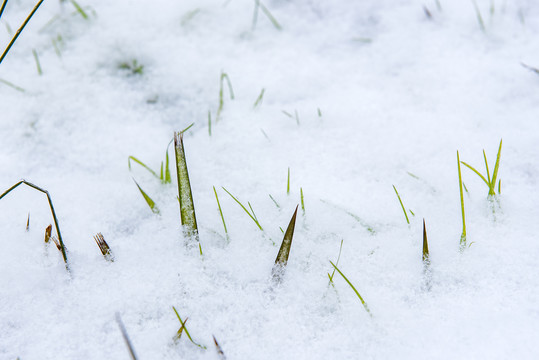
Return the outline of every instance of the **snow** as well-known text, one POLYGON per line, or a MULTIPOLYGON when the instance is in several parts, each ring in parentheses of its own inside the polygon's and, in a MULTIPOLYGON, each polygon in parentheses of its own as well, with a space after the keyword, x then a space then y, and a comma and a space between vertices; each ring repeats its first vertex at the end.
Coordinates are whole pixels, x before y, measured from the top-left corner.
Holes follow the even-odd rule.
MULTIPOLYGON (((211 335, 215 336, 228 359, 354 359, 359 358, 534 359, 539 357, 538 215, 539 137, 537 122, 539 77, 520 63, 539 68, 539 4, 530 0, 476 0, 486 27, 482 32, 471 0, 441 0, 441 11, 432 0, 331 1, 307 0, 267 0, 263 2, 283 28, 278 31, 261 11, 253 30, 254 0, 152 1, 79 1, 91 19, 84 20, 70 2, 45 1, 0 66, 0 77, 26 90, 22 93, 0 82, 0 192, 23 178, 50 191, 69 258, 70 272, 66 271, 60 252, 43 244, 44 228, 53 221, 44 195, 22 185, 0 201, 0 227, 3 247, 0 256, 0 359, 126 359, 130 357, 114 315, 119 312, 139 359, 218 359, 211 335), (135 156, 157 171, 173 134, 194 122, 184 139, 203 253, 185 245, 180 226, 175 172, 172 184, 162 184, 137 164, 128 169, 127 156, 135 156), (484 182, 463 166, 466 218, 469 248, 459 253, 459 240, 462 229, 456 155, 484 172, 482 150, 486 150, 491 172, 501 138, 503 142, 499 175, 502 190, 493 214, 484 182), (289 260, 282 284, 272 287, 271 270, 287 225, 300 199, 300 186, 305 194, 305 216, 300 208, 289 260), (342 277, 335 273, 334 287, 327 283, 343 239, 339 267, 359 291, 373 313, 371 318, 342 277), (426 221, 431 258, 431 290, 427 290, 421 260, 423 217, 426 221), (171 307, 178 309, 193 339, 209 348, 201 351, 184 336, 176 343, 172 339, 181 326, 171 307), (217 123, 220 73, 229 75, 236 99, 224 88, 224 108, 217 123), (222 187, 252 206, 265 232, 260 231, 222 187), (116 257, 114 263, 106 262, 92 238, 101 231, 116 257), (151 213, 132 178, 155 200, 161 214, 151 213), (212 186, 216 186, 230 236, 227 243, 212 186), (142 74, 133 74, 118 65, 135 60, 144 66, 142 74), (396 186, 406 208, 414 211, 408 226, 392 185, 396 186), (347 212, 354 213, 376 230, 373 235, 347 212), (31 49, 38 52, 43 74, 38 75, 31 49), (51 42, 61 34, 60 57, 51 42), (261 105, 252 108, 262 89, 266 89, 261 105), (292 176, 290 194, 286 193, 288 167, 292 176), (208 110, 212 115, 211 137, 208 131, 208 110), (24 229, 30 212, 30 229, 24 229)), ((1 21, 15 30, 33 7, 34 1, 9 1, 1 21)), ((0 48, 9 42, 10 35, 0 30, 0 48)))

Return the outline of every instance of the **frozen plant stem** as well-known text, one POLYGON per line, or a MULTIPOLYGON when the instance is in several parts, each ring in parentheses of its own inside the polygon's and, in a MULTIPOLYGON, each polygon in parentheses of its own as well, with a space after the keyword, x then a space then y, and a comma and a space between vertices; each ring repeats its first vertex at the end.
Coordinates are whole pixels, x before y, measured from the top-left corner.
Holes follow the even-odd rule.
POLYGON ((242 208, 255 223, 260 230, 263 231, 264 231, 257 218, 249 202, 248 203, 249 206, 252 212, 252 215, 249 211, 236 197, 229 192, 226 188, 222 187, 225 192, 227 192, 242 208))
POLYGON ((459 181, 460 201, 461 205, 462 223, 463 227, 462 232, 460 239, 460 250, 462 251, 465 249, 466 245, 466 233, 465 212, 464 206, 463 185, 461 171, 459 153, 457 150, 458 177, 459 181))
POLYGON ((198 243, 199 241, 198 230, 193 199, 192 194, 183 143, 183 132, 174 132, 174 140, 176 159, 177 173, 181 223, 187 238, 194 238, 198 243))
POLYGON ((407 223, 410 224, 409 217, 408 219, 407 213, 404 206, 400 196, 395 186, 393 185, 392 185, 397 196, 400 204, 404 213, 407 223))
MULTIPOLYGON (((35 6, 31 12, 17 31, 15 35, 10 42, 0 57, 0 64, 1 64, 3 60, 25 27, 35 13, 38 9, 41 4, 44 0, 40 0, 35 6)), ((7 0, 3 5, 4 8, 6 2, 7 4, 7 0)), ((3 7, 2 10, 3 12, 3 7)))
POLYGON ((59 242, 61 249, 60 248, 66 267, 66 269, 69 270, 66 249, 64 244, 62 238, 59 227, 57 218, 52 202, 49 192, 31 183, 24 180, 21 180, 7 190, 0 196, 0 200, 9 193, 20 185, 24 184, 36 190, 45 194, 47 198, 53 218, 57 234, 58 234, 59 242))

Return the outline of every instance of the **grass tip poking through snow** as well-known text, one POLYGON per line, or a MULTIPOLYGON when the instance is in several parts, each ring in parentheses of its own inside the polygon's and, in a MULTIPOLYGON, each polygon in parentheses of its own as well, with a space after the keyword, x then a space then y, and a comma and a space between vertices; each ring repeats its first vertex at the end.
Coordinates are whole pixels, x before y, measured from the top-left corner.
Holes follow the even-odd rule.
POLYGON ((278 283, 282 280, 282 276, 284 275, 284 271, 288 261, 294 232, 297 214, 298 209, 299 205, 296 208, 285 233, 282 243, 277 256, 275 262, 274 266, 272 270, 272 274, 274 281, 278 283))

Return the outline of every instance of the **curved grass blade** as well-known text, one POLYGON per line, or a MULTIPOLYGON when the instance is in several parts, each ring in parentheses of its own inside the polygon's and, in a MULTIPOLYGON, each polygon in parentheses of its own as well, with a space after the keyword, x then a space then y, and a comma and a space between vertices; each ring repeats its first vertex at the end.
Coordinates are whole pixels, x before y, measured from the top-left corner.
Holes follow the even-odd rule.
POLYGON ((296 208, 285 233, 283 240, 276 259, 275 264, 272 271, 274 280, 279 281, 281 280, 284 270, 287 264, 291 247, 295 226, 297 213, 299 205, 296 208))
POLYGON ((339 269, 334 263, 330 261, 331 264, 334 268, 344 279, 354 291, 358 297, 368 314, 372 317, 372 314, 369 309, 367 304, 363 299, 357 290, 353 285, 348 279, 339 269))
POLYGON ((395 186, 393 185, 392 185, 397 196, 400 204, 404 213, 407 223, 410 224, 410 222, 406 211, 400 196, 395 186))
POLYGON ((422 257, 423 263, 427 266, 430 264, 429 253, 427 236, 425 222, 424 218, 423 220, 423 244, 422 257))
POLYGON ((491 185, 490 183, 489 195, 494 196, 495 194, 495 188, 499 167, 501 154, 502 144, 503 139, 501 139, 497 155, 495 166, 493 171, 492 180, 491 185))
POLYGON ((48 191, 37 186, 25 180, 21 180, 7 190, 0 196, 0 200, 9 193, 16 188, 22 184, 24 184, 36 190, 45 194, 47 198, 55 226, 58 235, 59 243, 61 250, 62 256, 66 265, 66 269, 69 270, 67 256, 67 252, 64 244, 62 238, 59 227, 58 221, 52 202, 50 195, 48 191))
MULTIPOLYGON (((154 176, 159 179, 163 179, 159 175, 145 164, 144 163, 133 156, 129 156, 128 159, 128 167, 130 171, 131 169, 131 160, 140 165, 148 171, 154 176)), ((167 153, 167 158, 168 156, 168 151, 167 153)))
POLYGON ((485 183, 490 189, 490 184, 488 180, 480 173, 473 167, 465 162, 463 161, 461 161, 461 163, 470 169, 478 175, 485 183))
POLYGON ((154 201, 148 196, 134 179, 133 180, 138 188, 143 197, 150 208, 152 212, 156 213, 154 214, 159 214, 160 212, 154 201))
POLYGON ((191 188, 186 160, 183 143, 183 132, 189 128, 181 132, 174 132, 174 139, 176 159, 179 200, 180 206, 180 216, 185 235, 189 238, 194 238, 197 242, 199 241, 198 230, 195 211, 191 188))
MULTIPOLYGON (((185 325, 187 318, 186 321, 184 321, 182 320, 178 312, 174 306, 172 307, 177 317, 180 322, 181 326, 180 330, 178 330, 178 333, 181 337, 181 332, 183 328, 183 330, 188 337, 189 340, 195 345, 201 348, 202 349, 206 350, 207 348, 206 346, 196 343, 192 338, 188 330, 185 325)), ((178 336, 177 334, 177 338, 179 338, 178 336)))
POLYGON ((263 231, 264 231, 262 227, 253 212, 253 214, 251 214, 247 208, 233 195, 229 192, 226 188, 222 187, 225 192, 227 192, 242 208, 255 223, 260 230, 263 231))

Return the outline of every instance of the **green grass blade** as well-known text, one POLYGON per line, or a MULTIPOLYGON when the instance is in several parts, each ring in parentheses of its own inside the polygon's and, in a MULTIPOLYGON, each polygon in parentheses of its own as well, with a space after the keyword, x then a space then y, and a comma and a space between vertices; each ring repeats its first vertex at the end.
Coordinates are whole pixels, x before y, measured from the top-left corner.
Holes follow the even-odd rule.
POLYGON ((260 93, 253 106, 253 108, 257 108, 260 104, 261 105, 264 95, 265 91, 265 87, 264 89, 263 87, 260 93))
POLYGON ((82 17, 86 20, 90 19, 89 18, 89 17, 79 4, 74 0, 70 0, 70 1, 77 11, 81 16, 82 17))
POLYGON ((461 208, 462 220, 463 228, 460 240, 460 246, 461 252, 466 246, 466 233, 465 212, 464 206, 463 185, 461 172, 461 168, 460 166, 461 162, 459 157, 459 153, 457 150, 457 158, 458 172, 459 184, 460 196, 461 208))
POLYGON ((487 176, 487 182, 489 185, 490 187, 491 181, 489 169, 488 163, 485 150, 483 148, 483 152, 485 164, 487 176))
POLYGON ((302 187, 300 187, 300 195, 301 205, 303 216, 305 216, 305 211, 304 196, 302 187))
POLYGON ((211 125, 212 125, 211 115, 211 111, 209 109, 208 112, 208 132, 210 137, 212 134, 212 129, 211 125))
POLYGON ((150 208, 154 213, 158 214, 160 213, 159 210, 155 204, 155 202, 148 196, 134 179, 133 180, 138 188, 143 197, 150 208))
POLYGON ((263 229, 259 222, 258 221, 240 201, 226 189, 227 188, 222 187, 225 192, 227 192, 242 208, 255 223, 260 230, 263 231, 263 229))
POLYGON ((122 321, 119 313, 116 313, 116 320, 120 329, 123 338, 129 351, 132 360, 137 360, 137 357, 133 346, 131 342, 127 333, 127 331, 122 321))
POLYGON ((183 141, 183 131, 179 133, 175 132, 174 135, 174 141, 177 173, 179 201, 180 205, 181 224, 183 225, 185 235, 188 237, 193 237, 197 242, 199 241, 197 224, 195 211, 192 193, 190 183, 184 148, 183 141))
POLYGON ((501 194, 501 178, 498 183, 498 194, 501 194))
POLYGON ((218 206, 218 207, 223 224, 227 240, 228 240, 229 237, 225 221, 221 206, 219 200, 216 190, 214 185, 213 188, 216 199, 218 206))
POLYGON ((185 332, 191 342, 202 349, 207 349, 206 346, 196 343, 192 338, 188 330, 185 325, 185 321, 182 320, 178 312, 174 306, 173 305, 173 309, 177 317, 180 322, 181 326, 185 332))
POLYGON ((410 222, 406 211, 400 196, 395 186, 393 185, 392 185, 397 196, 400 204, 404 213, 407 223, 410 224, 410 222))
POLYGON ((355 214, 340 206, 334 204, 326 200, 321 199, 320 201, 333 207, 344 212, 348 215, 352 217, 354 219, 372 235, 376 233, 375 229, 361 218, 355 214))
POLYGON ((212 335, 218 356, 220 360, 226 360, 226 357, 222 349, 216 339, 215 336, 212 335))
POLYGON ((257 0, 257 1, 259 4, 259 6, 262 11, 267 17, 271 22, 276 29, 278 30, 282 30, 282 28, 278 21, 276 19, 271 13, 262 3, 257 0))
POLYGON ((275 200, 271 194, 269 194, 270 199, 272 200, 278 209, 279 209, 281 208, 277 201, 275 200))
POLYGON ((354 291, 361 302, 363 306, 369 315, 372 317, 372 313, 370 311, 366 302, 365 302, 360 294, 354 286, 348 279, 333 262, 330 261, 331 264, 334 268, 344 279, 354 291))
POLYGON ((473 5, 476 12, 477 20, 481 30, 484 32, 486 31, 485 25, 481 13, 477 4, 475 0, 472 0, 473 5))
POLYGON ((14 84, 6 80, 0 78, 0 83, 2 83, 20 92, 26 92, 26 90, 25 89, 14 84))
POLYGON ((165 174, 164 183, 172 183, 170 168, 170 164, 168 152, 169 152, 169 148, 173 141, 173 139, 172 139, 167 146, 166 152, 165 163, 165 174))
MULTIPOLYGON (((463 161, 460 162, 467 167, 479 176, 487 185, 490 189, 490 184, 485 177, 481 174, 474 168, 470 165, 463 161)), ((460 166, 459 167, 460 169, 460 166)))
POLYGON ((133 161, 141 166, 151 173, 154 176, 158 179, 161 179, 161 177, 154 171, 141 161, 136 158, 133 156, 129 156, 128 159, 128 167, 130 171, 131 169, 131 161, 133 161))
POLYGON ((288 170, 287 185, 287 195, 291 194, 290 193, 290 169, 288 166, 288 170))
POLYGON ((495 191, 494 190, 496 183, 499 168, 501 153, 502 147, 502 143, 503 139, 501 139, 497 155, 497 157, 495 165, 493 172, 492 179, 491 187, 489 189, 489 195, 495 195, 495 191))
POLYGON ((222 112, 224 105, 224 81, 226 81, 228 86, 231 101, 232 99, 233 101, 235 97, 230 79, 227 73, 221 72, 220 79, 219 101, 219 105, 216 116, 216 122, 219 121, 221 112, 222 112))

